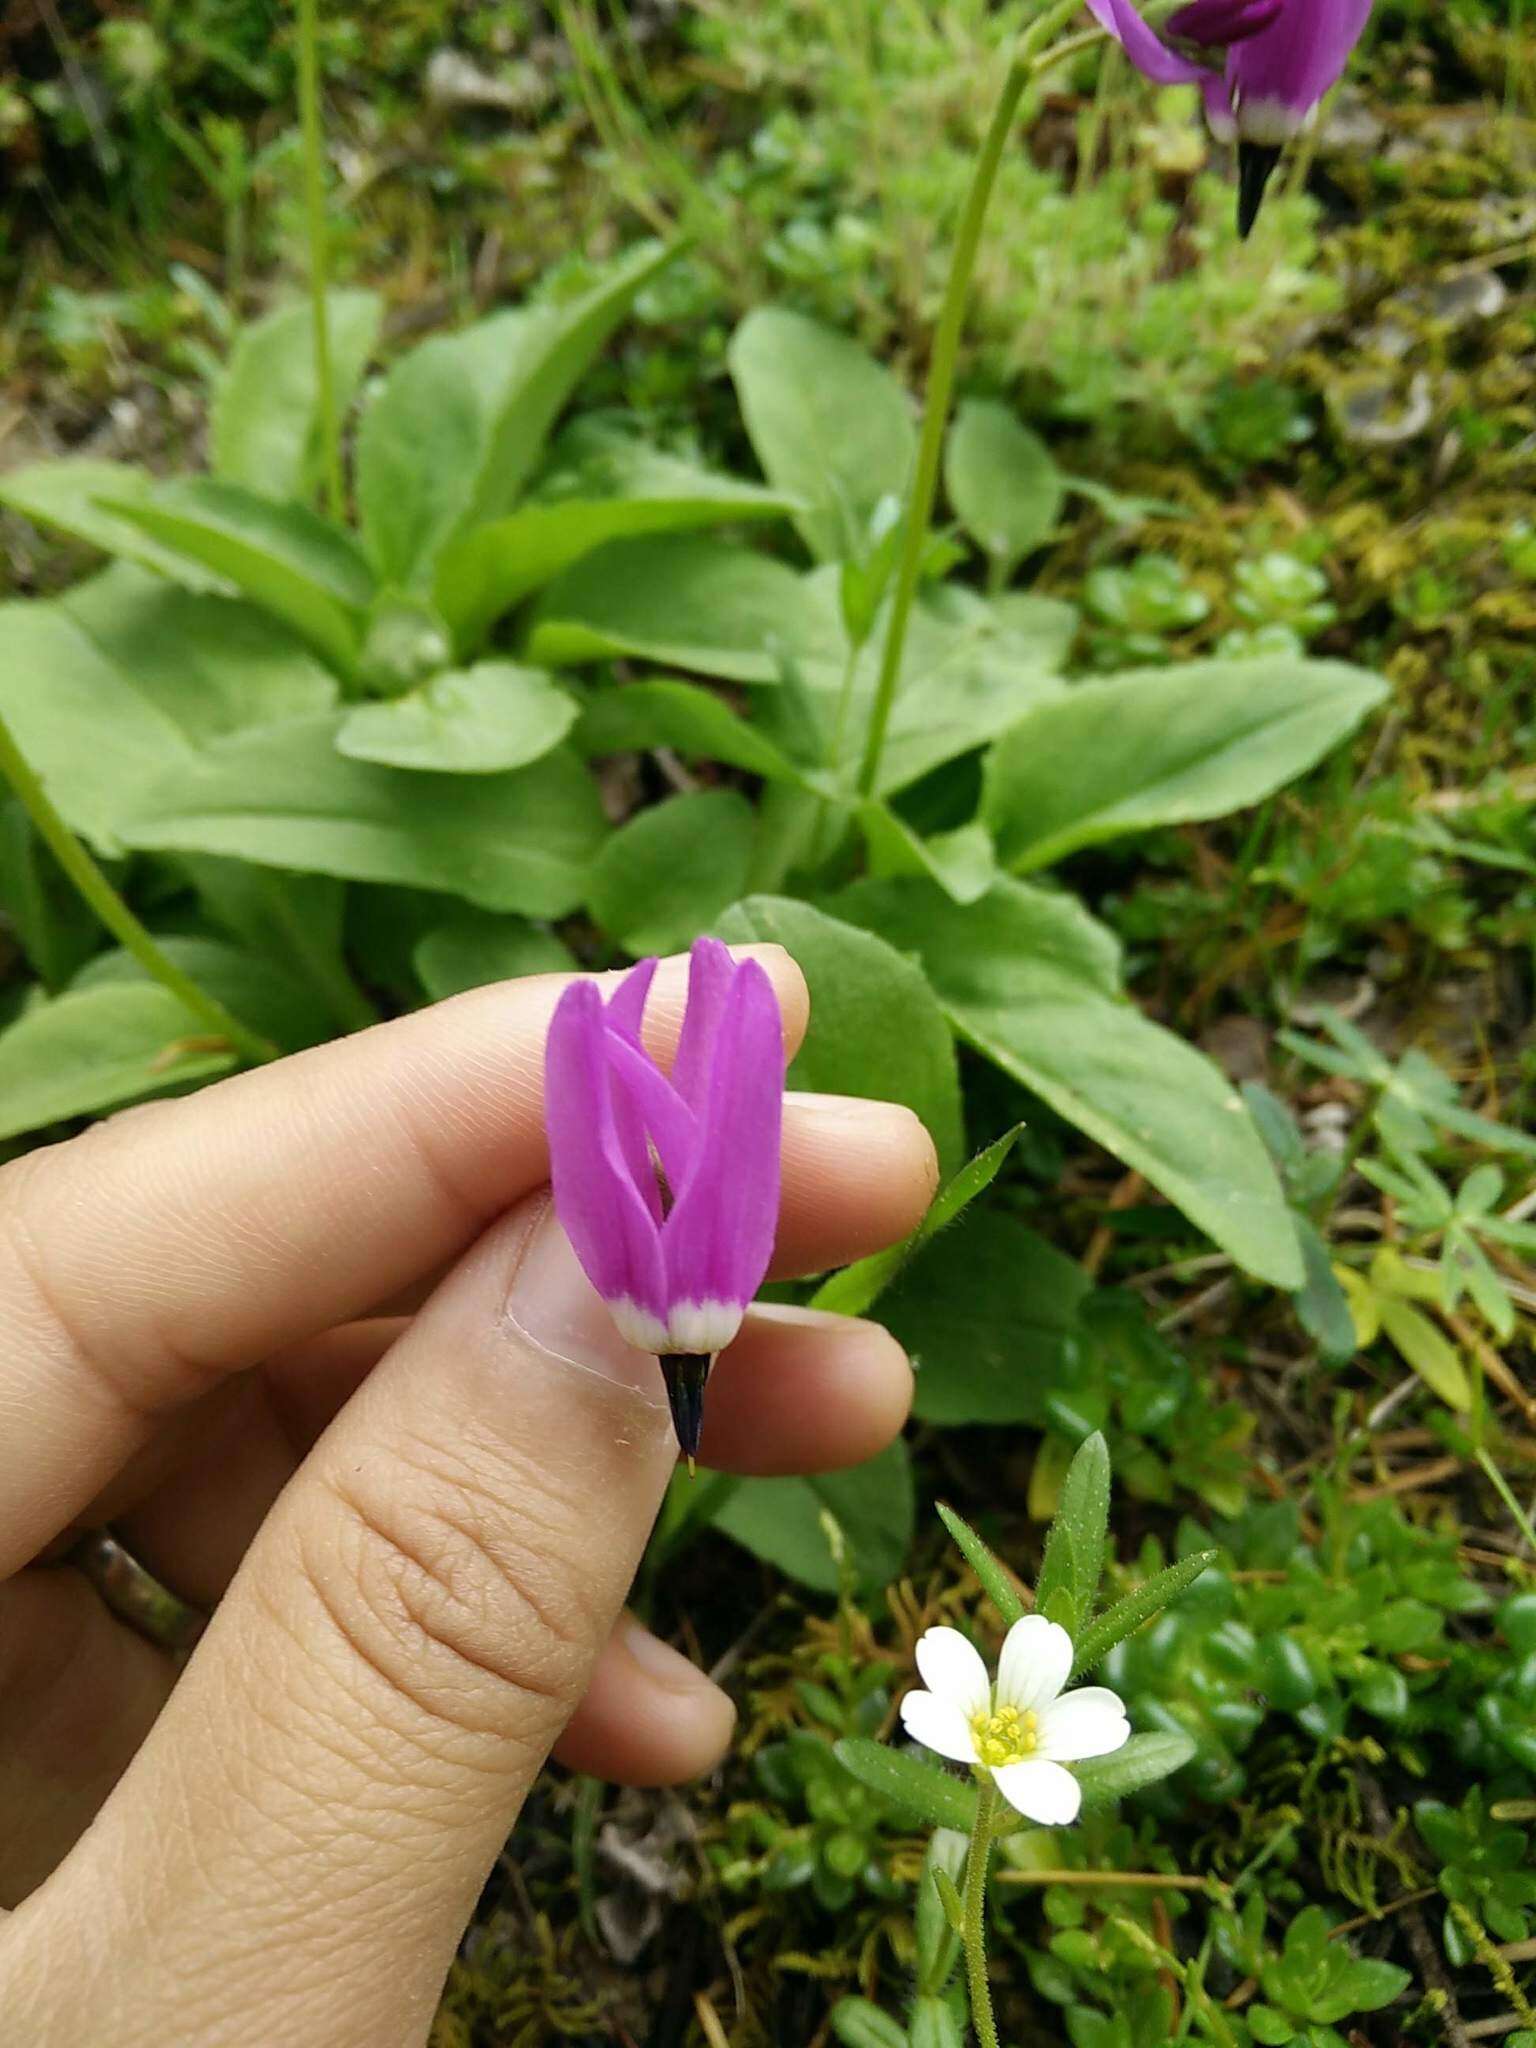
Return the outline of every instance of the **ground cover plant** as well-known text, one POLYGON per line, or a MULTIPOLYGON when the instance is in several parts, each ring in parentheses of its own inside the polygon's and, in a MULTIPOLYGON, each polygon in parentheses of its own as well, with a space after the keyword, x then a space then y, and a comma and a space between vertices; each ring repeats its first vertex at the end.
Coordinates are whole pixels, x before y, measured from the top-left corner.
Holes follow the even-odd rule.
MULTIPOLYGON (((187 281, 137 277, 189 331, 214 323, 206 454, 170 475, 163 448, 18 462, 0 476, 22 579, 44 594, 0 610, 0 710, 12 737, 0 895, 16 945, 0 1035, 0 1118, 9 1144, 500 975, 682 947, 702 932, 783 941, 810 978, 818 1023, 792 1079, 907 1101, 934 1136, 947 1185, 919 1243, 823 1283, 816 1298, 886 1319, 918 1360, 916 1432, 872 1468, 814 1481, 678 1482, 653 1545, 643 1595, 653 1615, 733 1657, 747 1710, 740 1756, 717 1791, 681 1804, 551 1783, 532 1846, 489 1899, 439 2021, 441 2041, 961 2039, 958 1809, 893 1792, 897 1704, 932 1625, 958 1625, 994 1651, 1022 1588, 1074 1636, 1094 1619, 1095 1563, 1055 1618, 1084 1446, 1103 1442, 1115 1486, 1105 1570, 1112 1605, 1177 1574, 1101 1658, 1140 1738, 1166 1738, 1157 1770, 1079 1826, 1000 1839, 986 1899, 993 1989, 1004 2039, 1136 2043, 1505 2038, 1534 2030, 1527 1834, 1536 1767, 1527 1320, 1533 1142, 1522 1127, 1530 1077, 1529 224, 1522 34, 1471 6, 1426 21, 1397 9, 1356 82, 1379 134, 1365 151, 1322 142, 1238 258, 1229 189, 1166 157, 1199 131, 1105 63, 1098 44, 1033 85, 990 231, 1026 270, 1030 235, 1050 242, 1029 299, 984 242, 959 404, 933 431, 929 326, 1011 10, 908 10, 881 40, 819 22, 819 10, 691 13, 681 32, 567 9, 559 73, 645 221, 480 318, 388 337, 385 299, 317 226, 309 272, 326 315, 244 304, 250 247, 272 254, 249 195, 221 208, 225 283, 215 315, 187 281), (730 126, 711 152, 690 131, 711 62, 731 116, 761 103, 746 166, 730 126), (894 194, 938 226, 905 272, 857 229, 891 233, 894 194), (897 163, 856 147, 883 91, 897 163), (637 132, 628 95, 660 80, 672 113, 637 132), (919 455, 938 483, 933 519, 909 517, 919 455), (955 141, 923 143, 963 74, 955 141), (743 1586, 773 1603, 737 1644, 743 1586)), ((22 345, 86 384, 112 367, 68 355, 67 299, 22 345)), ((184 384, 190 357, 142 334, 151 383, 184 384)))

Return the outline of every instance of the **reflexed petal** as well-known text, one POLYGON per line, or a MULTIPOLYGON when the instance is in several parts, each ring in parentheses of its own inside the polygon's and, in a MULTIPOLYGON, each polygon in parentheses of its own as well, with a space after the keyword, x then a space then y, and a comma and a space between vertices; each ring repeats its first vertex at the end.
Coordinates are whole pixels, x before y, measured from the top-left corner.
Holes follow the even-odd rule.
POLYGON ((1075 1777, 1058 1763, 1039 1759, 1027 1760, 999 1768, 993 1774, 998 1789, 1011 1806, 1027 1818, 1045 1826, 1066 1825, 1076 1820, 1081 1804, 1081 1789, 1075 1777))
POLYGON ((1059 1762, 1079 1761, 1112 1753, 1123 1746, 1131 1732, 1122 1701, 1113 1691, 1102 1687, 1086 1687, 1059 1697, 1040 1713, 1039 1750, 1042 1757, 1059 1762))
POLYGON ((756 961, 736 966, 714 1039, 704 1097, 693 1102, 700 1128, 688 1179, 674 1191, 676 1202, 661 1231, 670 1304, 743 1306, 753 1298, 766 1273, 776 1235, 780 1189, 780 1149, 785 1058, 781 1018, 771 982, 756 961))
POLYGON ((1259 32, 1270 24, 1283 9, 1287 0, 1190 0, 1165 23, 1167 33, 1175 38, 1222 49, 1259 32))
POLYGON ((591 981, 574 982, 562 995, 549 1030, 545 1062, 545 1098, 555 1210, 590 1281, 608 1303, 626 1302, 663 1324, 667 1307, 658 1227, 632 1178, 621 1146, 611 1094, 604 1011, 600 995, 591 981))
POLYGON ((671 1080, 684 1101, 696 1109, 702 1106, 710 1069, 713 1046, 737 968, 728 948, 716 939, 701 938, 695 942, 690 955, 689 984, 684 1020, 671 1080))
POLYGON ((1091 12, 1108 33, 1121 43, 1136 68, 1153 81, 1163 84, 1189 83, 1199 79, 1204 68, 1169 49, 1146 23, 1131 0, 1085 0, 1091 12))
POLYGON ((1241 137, 1261 144, 1278 145, 1296 133, 1311 111, 1338 80, 1371 15, 1371 0, 1289 0, 1270 27, 1233 47, 1228 69, 1241 137))
POLYGON ((929 1691, 953 1705, 967 1720, 989 1709, 991 1702, 991 1682, 985 1663, 970 1641, 956 1629, 941 1626, 928 1629, 919 1639, 915 1652, 918 1669, 929 1691))
POLYGON ((1210 72, 1202 81, 1202 91, 1207 121, 1213 136, 1218 142, 1231 143, 1237 136, 1236 114, 1233 106, 1230 83, 1224 74, 1210 72))
POLYGON ((1069 1678, 1074 1654, 1071 1638, 1063 1628, 1037 1614, 1024 1616, 1010 1628, 1001 1652, 997 1692, 998 1704, 1039 1712, 1059 1695, 1069 1678))
POLYGON ((900 1718, 906 1733, 914 1740, 940 1755, 957 1762, 975 1763, 976 1747, 967 1716, 953 1701, 922 1690, 913 1690, 900 1703, 900 1718))
POLYGON ((653 957, 641 961, 625 975, 609 1001, 606 1010, 606 1021, 611 1029, 636 1043, 640 1042, 644 1012, 649 993, 659 962, 653 957))

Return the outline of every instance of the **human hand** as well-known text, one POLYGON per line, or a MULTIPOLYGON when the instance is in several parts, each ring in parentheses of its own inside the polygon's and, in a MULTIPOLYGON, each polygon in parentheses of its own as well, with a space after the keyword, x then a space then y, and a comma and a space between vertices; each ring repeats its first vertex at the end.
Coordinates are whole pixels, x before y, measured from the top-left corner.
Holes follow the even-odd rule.
MULTIPOLYGON (((543 1041, 562 977, 487 988, 180 1100, 130 1112, 0 1171, 0 1894, 21 1904, 0 1926, 0 2036, 39 2048, 403 2048, 423 2041, 456 1943, 529 1787, 547 1756, 627 1783, 672 1783, 710 1766, 729 1740, 731 1706, 702 1674, 620 1612, 676 1453, 657 1362, 622 1345, 549 1213, 542 1117, 543 1041), (110 1523, 129 1552, 212 1619, 185 1668, 113 1616, 81 1573, 58 1561, 73 1533, 110 1523)), ((872 1455, 905 1418, 910 1376, 897 1346, 876 1325, 758 1307, 712 1378, 703 1460, 742 1474, 830 1469, 872 1455)), ((776 1273, 820 1271, 900 1238, 923 1213, 936 1172, 926 1133, 904 1109, 838 1098, 788 1099, 776 1273)), ((687 963, 669 961, 655 982, 646 1039, 666 1058, 680 1022, 687 963)), ((792 1050, 806 1029, 807 992, 787 955, 762 947, 792 1050)))

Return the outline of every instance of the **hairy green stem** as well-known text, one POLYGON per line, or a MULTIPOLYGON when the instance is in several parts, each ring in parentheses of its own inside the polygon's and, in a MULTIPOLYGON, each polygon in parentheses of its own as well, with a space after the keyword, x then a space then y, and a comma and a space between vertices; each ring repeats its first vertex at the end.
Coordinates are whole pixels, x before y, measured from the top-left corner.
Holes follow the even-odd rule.
POLYGON ((326 506, 331 517, 339 522, 345 515, 345 493, 328 321, 327 294, 327 234, 325 214, 325 176, 321 119, 317 0, 298 0, 299 44, 299 87, 316 395, 321 438, 326 506))
POLYGON ((861 797, 875 794, 886 736, 898 684, 908 627, 919 584, 942 462, 944 442, 970 288, 987 211, 1017 109, 1028 80, 1041 66, 1040 51, 1060 26, 1077 14, 1082 0, 1057 0, 1021 33, 974 170, 958 230, 928 376, 919 448, 907 505, 901 552, 858 782, 861 797))
POLYGON ((37 831, 83 899, 114 938, 214 1036, 227 1041, 251 1063, 260 1063, 277 1057, 278 1048, 243 1024, 164 954, 63 819, 21 751, 5 720, 0 716, 0 775, 11 787, 37 831))
POLYGON ((985 1892, 998 1794, 992 1778, 985 1775, 978 1785, 978 1804, 965 1871, 962 1939, 965 1956, 972 2026, 980 2048, 999 2048, 987 1970, 985 1942, 985 1892))

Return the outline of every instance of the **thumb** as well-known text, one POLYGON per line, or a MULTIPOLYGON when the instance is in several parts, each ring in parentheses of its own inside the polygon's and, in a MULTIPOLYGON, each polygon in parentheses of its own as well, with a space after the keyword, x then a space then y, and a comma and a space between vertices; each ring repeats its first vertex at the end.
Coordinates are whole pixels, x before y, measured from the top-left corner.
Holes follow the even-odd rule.
POLYGON ((498 1224, 452 1273, 321 1440, 271 1512, 154 1732, 91 1830, 53 1880, 26 1905, 39 1929, 90 1925, 65 1971, 49 1970, 46 2040, 109 2039, 122 2048, 176 2039, 211 2048, 282 2041, 286 2048, 386 2048, 423 2041, 459 1937, 531 1783, 577 1703, 619 1612, 675 1460, 663 1388, 653 1360, 622 1344, 541 1195, 498 1224), (101 1927, 104 1906, 126 1922, 119 1941, 101 1927))

